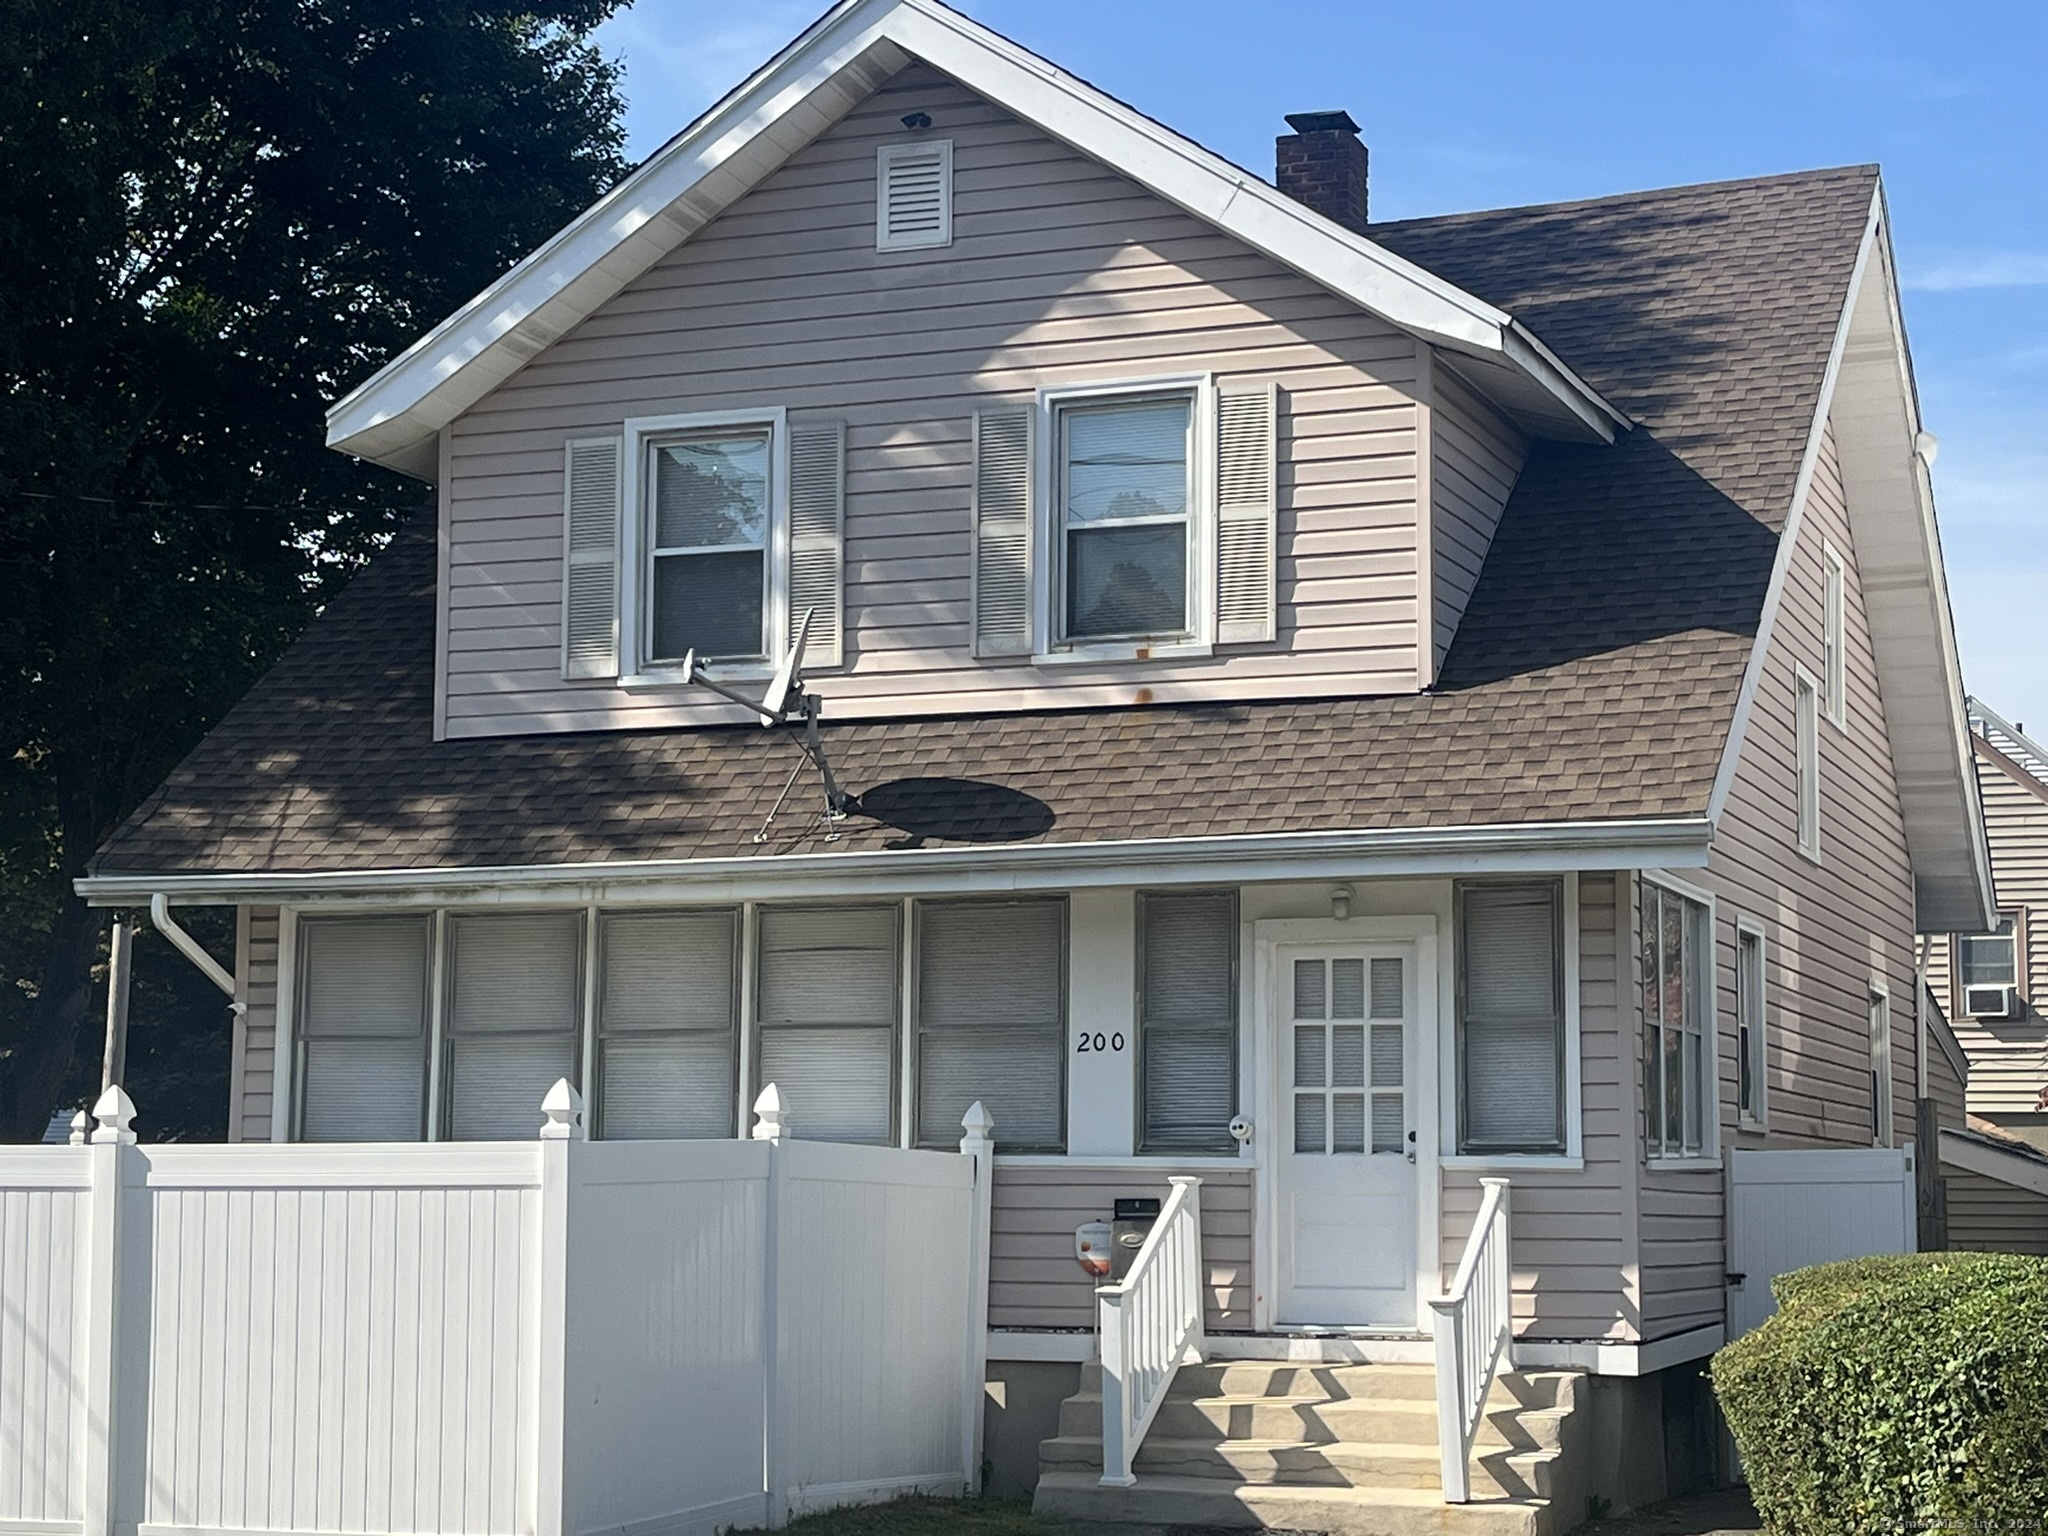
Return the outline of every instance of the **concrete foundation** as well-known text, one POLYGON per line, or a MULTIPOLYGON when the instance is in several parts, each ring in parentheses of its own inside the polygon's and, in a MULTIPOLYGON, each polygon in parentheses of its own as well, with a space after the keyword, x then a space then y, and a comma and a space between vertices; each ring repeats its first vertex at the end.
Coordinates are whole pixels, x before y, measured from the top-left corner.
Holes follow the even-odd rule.
POLYGON ((1078 1390, 1081 1366, 1074 1362, 989 1361, 987 1370, 984 1429, 985 1488, 992 1496, 1029 1499, 1039 1480, 1041 1441, 1057 1436, 1061 1404, 1078 1390))

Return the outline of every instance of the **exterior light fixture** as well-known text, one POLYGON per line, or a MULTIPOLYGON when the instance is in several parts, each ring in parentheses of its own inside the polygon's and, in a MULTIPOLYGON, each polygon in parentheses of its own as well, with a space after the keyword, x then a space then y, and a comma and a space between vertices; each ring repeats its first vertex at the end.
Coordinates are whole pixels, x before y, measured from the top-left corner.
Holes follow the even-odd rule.
POLYGON ((1335 920, 1348 920, 1351 914, 1352 888, 1347 884, 1338 884, 1333 887, 1330 894, 1331 914, 1335 920))
POLYGON ((916 111, 902 116, 901 121, 906 128, 912 131, 919 131, 930 128, 932 124, 932 119, 929 114, 921 111, 916 111))

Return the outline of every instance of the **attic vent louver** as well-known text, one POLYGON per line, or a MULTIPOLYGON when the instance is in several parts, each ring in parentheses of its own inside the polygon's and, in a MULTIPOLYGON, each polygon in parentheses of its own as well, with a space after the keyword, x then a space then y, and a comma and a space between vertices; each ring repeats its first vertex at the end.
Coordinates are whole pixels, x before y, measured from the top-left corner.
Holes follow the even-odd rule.
POLYGON ((885 145, 878 150, 877 175, 877 249, 883 251, 941 247, 951 244, 952 140, 919 140, 915 142, 885 145))

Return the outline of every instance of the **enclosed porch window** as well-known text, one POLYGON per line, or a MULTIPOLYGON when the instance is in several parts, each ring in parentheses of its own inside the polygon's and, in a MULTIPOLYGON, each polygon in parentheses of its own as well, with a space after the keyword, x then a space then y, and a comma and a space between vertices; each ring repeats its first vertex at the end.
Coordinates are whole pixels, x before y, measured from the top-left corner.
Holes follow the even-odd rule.
POLYGON ((1457 891, 1457 971, 1458 1147, 1461 1154, 1520 1153, 1561 1154, 1567 1150, 1565 1077, 1567 1037, 1564 956, 1564 885, 1559 879, 1461 883, 1457 891))

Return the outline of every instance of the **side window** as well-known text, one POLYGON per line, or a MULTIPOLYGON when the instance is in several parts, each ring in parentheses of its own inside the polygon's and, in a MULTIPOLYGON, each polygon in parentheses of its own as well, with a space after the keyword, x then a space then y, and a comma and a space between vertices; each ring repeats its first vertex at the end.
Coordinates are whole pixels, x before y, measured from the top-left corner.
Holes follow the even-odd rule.
POLYGON ((1563 887, 1558 880, 1461 884, 1457 893, 1457 974, 1458 1150, 1462 1153, 1561 1153, 1566 1149, 1565 1080, 1566 1032, 1563 955, 1563 887))
POLYGON ((1882 1147, 1891 1146, 1893 1139, 1893 1096, 1890 996, 1881 988, 1873 984, 1868 995, 1871 1124, 1873 1144, 1882 1147))
POLYGON ((1825 706, 1829 720, 1838 727, 1847 728, 1846 641, 1846 573, 1844 560, 1830 543, 1823 550, 1824 580, 1824 678, 1825 706))
POLYGON ((1796 775, 1796 839, 1799 852, 1818 862, 1821 852, 1820 811, 1819 707, 1819 686, 1813 678, 1802 672, 1797 677, 1795 698, 1797 766, 1796 775))
POLYGON ((1236 893, 1222 892, 1142 893, 1139 899, 1140 1064, 1139 1151, 1146 1154, 1232 1153, 1236 1146, 1228 1127, 1237 1110, 1238 935, 1236 893))
POLYGON ((1711 911, 1704 904, 1645 881, 1641 908, 1646 1130, 1648 1156, 1670 1158, 1701 1155, 1713 1152, 1713 979, 1711 911))
POLYGON ((1761 1126, 1766 1118, 1768 1044, 1766 1018, 1765 936, 1758 930, 1745 926, 1738 928, 1737 945, 1738 1063, 1738 1113, 1742 1121, 1761 1126))
POLYGON ((299 1101, 298 1136, 305 1141, 413 1141, 426 1135, 430 920, 425 916, 304 918, 298 923, 297 1066, 299 1101))
POLYGON ((1064 1151, 1067 907, 1063 898, 1023 901, 935 901, 918 903, 916 991, 916 1120, 918 1144, 942 1148, 958 1146, 963 1115, 977 1099, 986 1104, 1004 1146, 1015 1153, 1064 1151))

